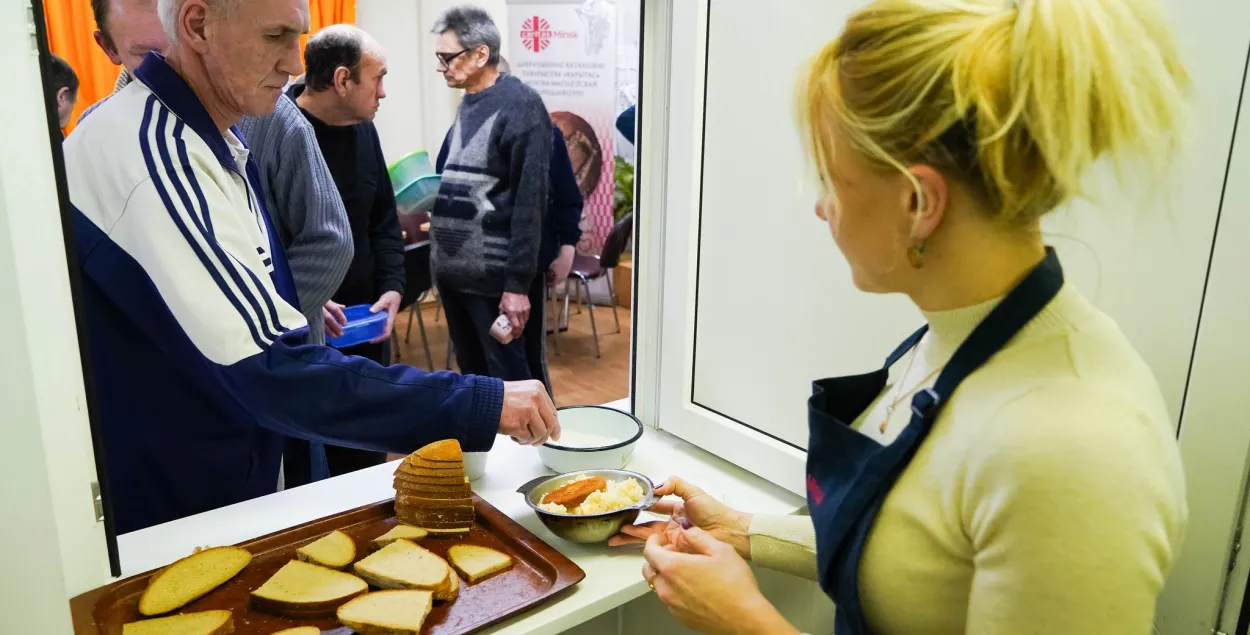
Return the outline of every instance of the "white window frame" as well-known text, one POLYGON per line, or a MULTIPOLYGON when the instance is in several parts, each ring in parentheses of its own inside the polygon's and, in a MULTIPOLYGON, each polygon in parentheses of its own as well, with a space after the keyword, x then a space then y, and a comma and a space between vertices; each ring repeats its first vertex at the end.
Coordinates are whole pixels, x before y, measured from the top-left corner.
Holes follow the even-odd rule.
POLYGON ((694 306, 686 300, 694 297, 697 251, 689 248, 699 220, 709 0, 647 0, 643 44, 644 69, 639 180, 639 220, 636 295, 641 300, 635 316, 636 352, 634 406, 642 421, 678 436, 796 494, 803 496, 806 453, 692 402, 694 306), (694 210, 694 213, 671 213, 667 210, 694 210))
MULTIPOLYGON (((1246 515, 1247 477, 1250 472, 1250 415, 1246 414, 1245 397, 1250 380, 1250 343, 1245 334, 1245 320, 1250 311, 1250 255, 1245 243, 1250 234, 1250 81, 1243 80, 1243 91, 1229 159, 1224 192, 1188 385, 1183 406, 1179 439, 1186 472, 1190 517, 1185 546, 1159 603, 1157 626, 1162 635, 1234 634, 1243 605, 1243 597, 1250 568, 1250 550, 1235 552, 1235 545, 1247 539, 1238 535, 1250 516, 1246 515)), ((1250 49, 1241 61, 1250 72, 1250 49)))
MULTIPOLYGON (((698 227, 707 46, 708 1, 646 0, 643 48, 644 74, 641 103, 636 289, 633 409, 646 424, 665 430, 797 494, 804 495, 806 453, 692 402, 694 310, 688 299, 694 297, 697 252, 690 241, 698 227)), ((1244 243, 1250 232, 1250 95, 1245 95, 1214 250, 1179 436, 1188 478, 1190 525, 1187 541, 1158 605, 1157 631, 1163 635, 1203 635, 1234 632, 1250 567, 1250 550, 1242 551, 1228 575, 1239 523, 1250 520, 1246 499, 1250 465, 1250 428, 1239 411, 1250 370, 1250 354, 1241 323, 1250 312, 1250 254, 1244 243)))

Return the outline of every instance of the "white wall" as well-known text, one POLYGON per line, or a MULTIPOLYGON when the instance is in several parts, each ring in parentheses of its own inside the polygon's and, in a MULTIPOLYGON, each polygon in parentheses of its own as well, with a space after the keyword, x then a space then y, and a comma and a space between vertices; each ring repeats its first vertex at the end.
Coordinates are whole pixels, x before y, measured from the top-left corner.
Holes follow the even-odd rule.
MULTIPOLYGON (((379 111, 376 122, 386 159, 391 162, 414 150, 423 149, 435 156, 452 123, 459 100, 458 91, 448 88, 437 68, 434 54, 437 37, 430 32, 437 17, 448 8, 463 3, 458 0, 357 0, 357 25, 374 36, 387 52, 388 70, 385 86, 388 95, 379 111)), ((505 0, 475 0, 475 4, 487 10, 495 20, 503 39, 503 55, 508 55, 507 14, 505 0)))
MULTIPOLYGON (((771 25, 764 25, 748 9, 748 0, 716 2, 710 7, 710 55, 698 279, 695 402, 805 448, 807 437, 805 408, 812 378, 861 372, 873 366, 923 320, 903 297, 871 297, 853 288, 847 266, 811 209, 816 197, 794 122, 791 90, 801 65, 864 0, 847 3, 803 2, 777 4, 771 25), (747 292, 756 289, 771 290, 786 303, 749 301, 747 292), (758 325, 760 334, 749 346, 742 341, 741 324, 758 325), (753 37, 767 39, 767 56, 740 43, 753 37)), ((1097 305, 1116 319, 1157 375, 1174 418, 1178 417, 1188 372, 1241 83, 1243 62, 1250 29, 1250 10, 1244 0, 1164 0, 1196 85, 1195 132, 1189 154, 1180 161, 1166 199, 1142 196, 1152 184, 1131 181, 1122 188, 1103 188, 1109 195, 1096 206, 1083 202, 1055 215, 1047 225, 1070 280, 1097 305)))

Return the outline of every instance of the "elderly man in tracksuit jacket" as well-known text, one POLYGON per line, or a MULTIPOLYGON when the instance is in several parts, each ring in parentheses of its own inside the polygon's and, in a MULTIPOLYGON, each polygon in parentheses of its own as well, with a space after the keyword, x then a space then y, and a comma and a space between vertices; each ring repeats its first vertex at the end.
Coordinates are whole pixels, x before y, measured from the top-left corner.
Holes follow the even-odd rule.
POLYGON ((468 451, 489 449, 497 432, 531 445, 559 435, 553 405, 539 381, 504 383, 491 378, 427 372, 404 366, 386 367, 324 347, 306 345, 307 323, 299 311, 291 273, 258 189, 258 172, 234 126, 244 114, 263 115, 271 111, 291 73, 300 70, 298 36, 308 29, 307 7, 301 0, 252 0, 207 4, 168 0, 161 4, 171 45, 168 58, 151 52, 135 73, 135 81, 104 103, 76 129, 64 146, 99 422, 102 426, 106 478, 118 532, 124 533, 276 491, 284 435, 377 451, 408 452, 437 439, 456 438, 468 451))

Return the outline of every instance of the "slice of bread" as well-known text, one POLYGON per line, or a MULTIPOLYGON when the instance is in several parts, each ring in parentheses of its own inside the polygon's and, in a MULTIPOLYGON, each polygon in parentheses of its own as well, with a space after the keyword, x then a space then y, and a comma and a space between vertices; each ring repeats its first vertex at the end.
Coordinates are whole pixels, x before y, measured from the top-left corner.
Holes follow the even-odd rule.
POLYGON ((396 471, 401 467, 405 467, 419 469, 446 470, 453 470, 458 469, 463 470, 464 466, 463 461, 434 461, 422 458, 415 455, 410 455, 398 464, 396 471))
POLYGON ((252 603, 261 610, 296 617, 313 617, 333 614, 337 608, 347 601, 369 591, 365 581, 353 575, 296 560, 287 563, 259 588, 252 592, 252 603))
POLYGON ((433 602, 432 593, 425 591, 403 590, 390 590, 371 593, 351 601, 339 608, 336 615, 340 623, 362 635, 420 635, 422 627, 432 608, 433 602))
POLYGON ((247 550, 237 547, 219 547, 199 551, 172 564, 152 577, 139 602, 139 612, 146 617, 165 614, 180 608, 206 595, 235 576, 250 563, 252 556, 247 550))
POLYGON ((124 624, 122 630, 123 635, 229 635, 235 632, 231 610, 216 610, 191 613, 124 624))
POLYGON ((271 634, 272 635, 321 635, 321 629, 313 626, 304 626, 287 629, 271 634))
POLYGON ((453 574, 449 565, 443 559, 407 540, 400 539, 358 562, 354 566, 355 572, 374 586, 383 589, 415 589, 435 592, 444 591, 450 583, 448 579, 453 574))
POLYGON ((469 483, 462 472, 432 473, 428 470, 418 471, 414 468, 406 468, 401 466, 400 471, 394 478, 398 482, 422 485, 462 486, 469 483))
POLYGON ((436 530, 460 529, 469 530, 474 525, 473 521, 460 519, 461 520, 442 520, 429 517, 399 515, 398 520, 403 524, 424 529, 432 533, 436 530))
POLYGON ((398 492, 396 499, 397 506, 418 509, 430 509, 443 511, 462 510, 473 511, 473 500, 469 498, 431 498, 398 492))
POLYGON ((305 562, 335 569, 342 569, 352 563, 356 556, 356 548, 355 541, 348 535, 340 531, 335 531, 299 549, 296 553, 298 559, 305 562))
POLYGON ((454 545, 448 549, 448 558, 453 567, 468 579, 472 583, 498 572, 510 568, 513 562, 511 557, 506 554, 490 548, 474 545, 454 545))
POLYGON ((440 462, 463 462, 463 453, 459 441, 454 439, 449 439, 430 444, 418 450, 414 453, 416 457, 429 461, 440 462))
POLYGON ((442 509, 435 509, 420 507, 412 507, 396 504, 396 516, 403 523, 418 527, 427 528, 421 523, 430 522, 457 522, 472 525, 475 519, 473 508, 469 507, 442 509))
POLYGON ((471 533, 471 527, 457 527, 452 529, 440 528, 422 528, 432 536, 439 537, 445 536, 452 537, 465 537, 459 535, 462 534, 467 535, 471 533))
POLYGON ((460 586, 460 579, 453 568, 449 575, 449 585, 441 592, 435 592, 435 599, 441 601, 453 601, 458 597, 460 586))
POLYGON ((414 496, 431 499, 438 499, 445 500, 450 499, 471 500, 472 492, 468 488, 458 487, 447 489, 435 489, 443 486, 433 486, 400 484, 395 485, 396 494, 401 494, 414 496))
POLYGON ((386 533, 372 541, 380 547, 384 547, 399 539, 405 539, 414 542, 419 542, 427 537, 429 532, 423 529, 406 525, 399 524, 386 533))

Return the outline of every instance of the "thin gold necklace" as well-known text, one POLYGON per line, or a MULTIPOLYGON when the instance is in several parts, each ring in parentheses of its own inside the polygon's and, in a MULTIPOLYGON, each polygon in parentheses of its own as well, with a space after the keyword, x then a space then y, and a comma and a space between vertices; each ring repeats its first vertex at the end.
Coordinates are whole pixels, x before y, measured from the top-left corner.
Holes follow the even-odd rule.
POLYGON ((898 383, 895 393, 895 397, 886 407, 886 414, 879 427, 879 432, 884 435, 892 418, 895 409, 908 397, 940 372, 945 364, 939 366, 932 371, 911 389, 905 393, 901 393, 903 387, 916 359, 919 354, 919 350, 913 350, 906 368, 898 383))

